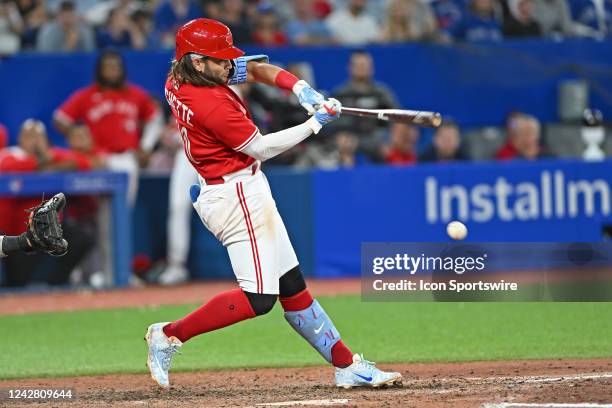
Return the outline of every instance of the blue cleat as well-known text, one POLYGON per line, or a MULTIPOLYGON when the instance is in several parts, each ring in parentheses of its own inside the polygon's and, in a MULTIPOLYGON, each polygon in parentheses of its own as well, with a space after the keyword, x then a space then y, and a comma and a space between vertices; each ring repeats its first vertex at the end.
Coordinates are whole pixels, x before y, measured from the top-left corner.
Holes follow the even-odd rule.
POLYGON ((369 387, 376 388, 397 385, 402 385, 402 375, 397 372, 385 372, 375 367, 375 363, 365 360, 362 355, 356 354, 353 357, 353 364, 345 368, 336 368, 335 378, 337 387, 349 389, 355 387, 369 387))
POLYGON ((147 363, 152 379, 163 388, 170 388, 169 379, 169 371, 173 356, 179 349, 182 345, 181 341, 175 337, 167 337, 163 331, 163 327, 169 323, 167 322, 163 323, 157 323, 150 325, 145 336, 145 340, 148 346, 148 356, 147 363))

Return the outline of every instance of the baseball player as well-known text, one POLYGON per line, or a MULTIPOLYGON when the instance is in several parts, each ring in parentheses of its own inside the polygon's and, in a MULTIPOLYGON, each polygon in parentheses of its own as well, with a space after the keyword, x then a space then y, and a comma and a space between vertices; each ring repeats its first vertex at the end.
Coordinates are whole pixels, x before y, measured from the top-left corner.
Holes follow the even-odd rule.
POLYGON ((268 64, 266 55, 247 56, 233 44, 231 31, 224 24, 210 19, 197 19, 189 22, 179 29, 176 36, 176 55, 165 86, 165 95, 177 121, 184 145, 185 154, 198 173, 199 184, 190 189, 193 205, 204 224, 227 249, 239 288, 218 294, 202 306, 176 322, 156 323, 149 326, 145 338, 148 345, 148 366, 152 377, 161 387, 169 387, 169 371, 173 356, 184 343, 195 336, 268 313, 279 298, 287 321, 326 361, 336 367, 336 386, 348 388, 358 386, 377 387, 401 382, 401 373, 381 371, 358 354, 353 354, 344 343, 330 318, 308 290, 283 222, 278 212, 266 178, 261 169, 261 162, 291 148, 314 133, 318 133, 324 125, 338 118, 341 105, 337 100, 326 100, 306 83, 281 68, 268 64), (247 81, 261 83, 293 91, 302 105, 312 116, 302 124, 278 132, 265 135, 260 134, 245 106, 228 85, 247 81))

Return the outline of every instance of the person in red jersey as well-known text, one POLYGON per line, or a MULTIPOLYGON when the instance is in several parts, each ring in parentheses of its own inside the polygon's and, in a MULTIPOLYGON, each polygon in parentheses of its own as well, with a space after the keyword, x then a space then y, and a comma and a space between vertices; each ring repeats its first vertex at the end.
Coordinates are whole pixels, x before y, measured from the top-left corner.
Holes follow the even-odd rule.
POLYGON ((279 298, 287 322, 336 369, 336 385, 342 387, 365 386, 376 387, 401 382, 401 374, 383 372, 357 354, 353 354, 343 342, 331 319, 307 289, 297 258, 261 167, 262 162, 291 148, 340 116, 341 104, 335 99, 326 100, 306 83, 281 68, 268 64, 266 56, 247 56, 233 44, 231 31, 224 24, 212 19, 196 19, 185 24, 176 34, 176 54, 165 87, 166 98, 171 107, 182 137, 185 154, 198 173, 199 184, 191 187, 192 204, 205 226, 226 247, 239 287, 217 295, 185 317, 174 322, 156 323, 149 326, 145 337, 148 347, 148 366, 152 377, 161 387, 170 387, 168 373, 174 353, 190 338, 268 313, 279 298), (275 133, 261 135, 244 104, 228 85, 244 82, 257 82, 294 91, 302 106, 313 116, 298 125, 275 133))
POLYGON ((137 190, 139 161, 145 161, 153 149, 163 129, 163 116, 152 98, 141 88, 128 82, 123 59, 120 53, 113 50, 106 50, 98 58, 94 83, 73 93, 54 113, 54 123, 59 131, 64 134, 70 146, 74 145, 79 123, 87 125, 92 136, 95 152, 107 154, 107 165, 109 169, 126 172, 130 175, 129 195, 131 202, 134 202, 137 190))
MULTIPOLYGON (((92 169, 92 162, 88 157, 68 149, 49 146, 46 130, 43 123, 34 119, 27 119, 21 126, 17 145, 0 150, 0 173, 27 173, 57 171, 86 171, 92 169)), ((24 253, 13 254, 5 260, 5 275, 3 285, 11 287, 21 286, 34 282, 38 282, 56 285, 66 284, 71 272, 93 246, 94 240, 92 233, 81 225, 69 222, 65 219, 63 225, 65 238, 71 243, 69 254, 51 262, 42 254, 28 255, 24 253)), ((0 230, 13 237, 20 234, 27 222, 28 210, 40 204, 40 198, 18 197, 0 198, 0 230)), ((75 211, 80 205, 75 205, 75 211)))
POLYGON ((498 151, 495 156, 496 160, 505 161, 520 159, 525 160, 537 160, 543 156, 543 150, 540 141, 540 136, 541 126, 539 121, 534 117, 530 115, 515 112, 510 115, 507 122, 507 138, 506 142, 498 151))

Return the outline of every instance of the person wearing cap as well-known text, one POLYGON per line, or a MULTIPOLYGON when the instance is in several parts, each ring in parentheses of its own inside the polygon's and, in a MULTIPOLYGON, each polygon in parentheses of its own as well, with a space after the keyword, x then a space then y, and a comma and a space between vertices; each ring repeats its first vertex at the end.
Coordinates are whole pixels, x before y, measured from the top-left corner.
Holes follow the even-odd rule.
POLYGON ((177 123, 183 142, 185 154, 198 173, 199 184, 192 186, 190 192, 194 208, 207 229, 226 247, 239 288, 221 293, 188 315, 174 322, 155 323, 150 325, 145 336, 148 347, 147 363, 153 380, 163 387, 170 387, 168 374, 173 356, 190 338, 268 313, 279 298, 287 321, 326 361, 336 367, 336 385, 340 387, 368 386, 375 387, 400 383, 401 373, 381 371, 358 354, 353 354, 344 343, 330 318, 308 290, 295 253, 261 167, 262 162, 291 148, 340 116, 341 103, 333 99, 326 100, 307 83, 279 67, 268 64, 266 55, 244 56, 243 51, 233 45, 232 33, 224 24, 212 19, 195 19, 180 28, 176 36, 176 53, 165 86, 165 94, 177 123), (275 133, 261 135, 242 100, 227 86, 244 82, 257 82, 293 91, 301 104, 311 116, 301 124, 275 133))

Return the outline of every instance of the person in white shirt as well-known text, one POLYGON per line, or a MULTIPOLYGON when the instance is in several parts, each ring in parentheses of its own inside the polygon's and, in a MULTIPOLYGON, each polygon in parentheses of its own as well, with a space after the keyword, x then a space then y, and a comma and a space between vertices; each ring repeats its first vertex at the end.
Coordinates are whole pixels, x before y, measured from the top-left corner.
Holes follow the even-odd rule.
POLYGON ((363 45, 377 41, 379 39, 381 30, 378 23, 375 18, 367 13, 365 8, 367 0, 350 0, 349 4, 345 8, 341 8, 330 14, 326 20, 326 23, 336 40, 341 44, 346 45, 363 45))

